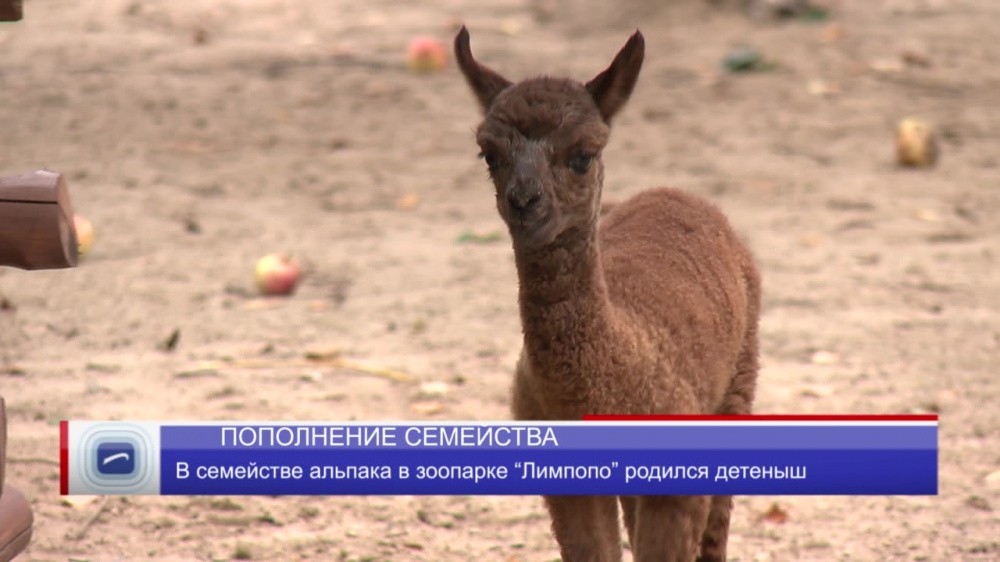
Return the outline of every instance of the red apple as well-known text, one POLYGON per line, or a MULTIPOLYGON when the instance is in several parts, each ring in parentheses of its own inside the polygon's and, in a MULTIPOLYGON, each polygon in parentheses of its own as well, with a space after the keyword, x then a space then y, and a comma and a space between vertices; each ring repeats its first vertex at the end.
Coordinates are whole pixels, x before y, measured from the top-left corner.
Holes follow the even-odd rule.
POLYGON ((448 56, 446 48, 441 42, 436 39, 428 37, 417 37, 410 42, 406 60, 407 66, 411 71, 421 73, 437 72, 445 68, 448 56))
POLYGON ((81 258, 88 253, 93 243, 94 235, 93 227, 90 221, 83 216, 75 213, 73 218, 78 248, 78 254, 81 258))
POLYGON ((300 279, 301 273, 300 266, 289 256, 282 254, 268 254, 258 260, 255 267, 254 278, 259 291, 265 295, 289 295, 294 291, 300 279))

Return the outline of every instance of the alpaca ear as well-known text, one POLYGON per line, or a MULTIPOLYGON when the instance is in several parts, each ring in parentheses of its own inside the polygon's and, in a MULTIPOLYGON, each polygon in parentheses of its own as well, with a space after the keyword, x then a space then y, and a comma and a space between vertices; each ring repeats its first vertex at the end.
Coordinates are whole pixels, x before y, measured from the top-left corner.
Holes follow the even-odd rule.
POLYGON ((586 84, 586 88, 594 99, 605 123, 610 124, 611 119, 627 102, 635 86, 644 58, 644 36, 637 30, 618 53, 609 67, 586 84))
POLYGON ((457 62, 466 80, 476 97, 483 111, 487 111, 499 93, 511 85, 510 81, 494 71, 478 63, 471 54, 469 34, 464 25, 456 36, 454 48, 457 62))

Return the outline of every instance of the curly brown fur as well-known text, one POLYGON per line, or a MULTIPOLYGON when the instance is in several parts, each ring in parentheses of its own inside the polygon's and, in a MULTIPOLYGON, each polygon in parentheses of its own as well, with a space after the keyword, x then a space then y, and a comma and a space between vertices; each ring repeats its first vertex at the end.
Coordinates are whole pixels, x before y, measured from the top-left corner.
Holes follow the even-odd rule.
MULTIPOLYGON (((476 134, 495 187, 497 207, 511 234, 520 285, 519 297, 524 343, 513 386, 513 414, 520 420, 578 419, 587 414, 749 414, 757 375, 757 327, 761 284, 751 256, 723 215, 712 203, 674 189, 652 189, 602 211, 603 162, 600 154, 608 140, 611 119, 626 102, 636 82, 644 52, 643 38, 637 31, 607 69, 587 84, 551 77, 533 78, 514 84, 473 59, 464 27, 455 42, 458 63, 486 115, 476 134)), ((621 506, 636 561, 725 560, 731 497, 554 497, 545 497, 565 562, 621 560, 618 502, 621 506)))

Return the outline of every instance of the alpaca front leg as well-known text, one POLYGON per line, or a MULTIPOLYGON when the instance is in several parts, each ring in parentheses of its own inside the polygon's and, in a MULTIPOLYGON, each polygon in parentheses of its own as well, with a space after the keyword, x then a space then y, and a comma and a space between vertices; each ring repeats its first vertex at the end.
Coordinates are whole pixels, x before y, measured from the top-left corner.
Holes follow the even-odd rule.
POLYGON ((701 552, 696 561, 701 562, 724 562, 726 558, 726 551, 730 522, 730 515, 733 503, 732 496, 712 496, 708 522, 701 541, 701 552))
POLYGON ((552 528, 560 548, 562 562, 617 562, 621 560, 622 554, 618 515, 617 498, 613 496, 546 496, 545 500, 552 520, 552 528))
POLYGON ((709 496, 640 496, 638 500, 636 515, 635 543, 633 547, 634 562, 691 562, 695 560, 699 550, 709 511, 709 496))

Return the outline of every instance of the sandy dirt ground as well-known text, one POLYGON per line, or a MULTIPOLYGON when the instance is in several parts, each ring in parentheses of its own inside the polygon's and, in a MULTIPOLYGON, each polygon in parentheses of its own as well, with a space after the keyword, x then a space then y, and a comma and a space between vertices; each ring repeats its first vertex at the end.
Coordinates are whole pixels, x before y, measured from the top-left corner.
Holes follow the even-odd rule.
POLYGON ((422 76, 406 71, 403 54, 411 37, 424 34, 450 42, 457 21, 469 24, 477 57, 514 78, 542 72, 588 79, 604 68, 637 24, 647 36, 646 68, 605 153, 607 199, 621 199, 649 186, 671 184, 709 197, 723 208, 757 255, 765 279, 758 413, 940 413, 940 494, 935 497, 738 497, 729 543, 732 561, 1000 561, 1000 405, 996 369, 1000 351, 1000 42, 995 41, 1000 4, 992 0, 829 1, 826 21, 752 19, 731 3, 626 1, 506 0, 419 2, 28 0, 25 22, 0 25, 0 174, 48 168, 65 172, 76 209, 94 222, 97 241, 79 269, 50 272, 0 271, 0 390, 9 404, 11 428, 9 480, 26 491, 36 514, 35 536, 24 560, 113 560, 550 561, 559 559, 542 503, 536 497, 193 497, 61 498, 58 493, 58 419, 260 420, 507 419, 509 382, 520 342, 512 252, 472 137, 478 112, 456 68, 422 76), (894 165, 894 123, 908 115, 923 116, 940 132, 942 158, 934 169, 904 170, 894 165), (262 299, 252 289, 253 262, 271 251, 290 252, 307 266, 303 284, 291 299, 262 299), (332 349, 353 360, 410 374, 411 384, 349 369, 302 365, 304 353, 332 349), (759 72, 725 74, 719 60, 742 44, 756 47, 769 63, 759 72), (173 352, 161 347, 176 329, 180 337, 173 352), (785 522, 763 515, 776 506, 785 522))

